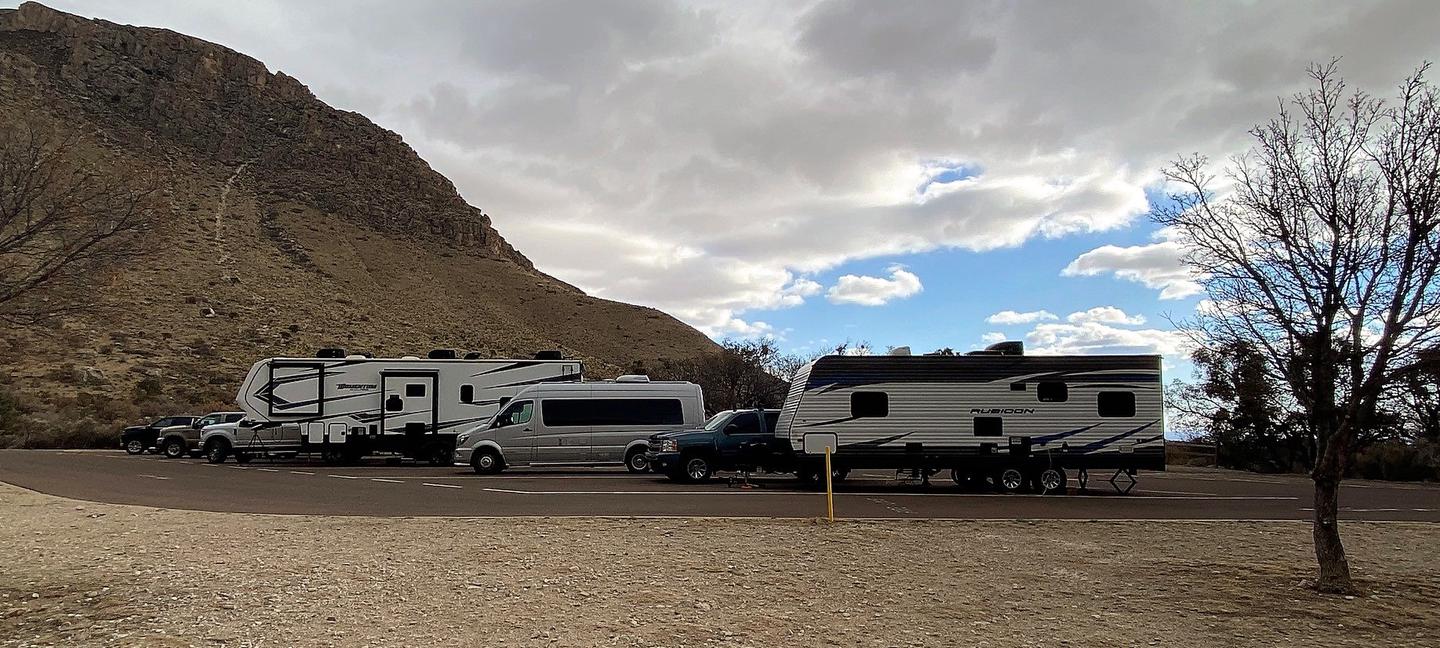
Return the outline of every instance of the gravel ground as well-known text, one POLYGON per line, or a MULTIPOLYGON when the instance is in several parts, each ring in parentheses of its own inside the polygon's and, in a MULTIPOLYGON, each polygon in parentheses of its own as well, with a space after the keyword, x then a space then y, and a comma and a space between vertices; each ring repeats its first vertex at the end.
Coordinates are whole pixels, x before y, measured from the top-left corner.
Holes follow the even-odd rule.
POLYGON ((1343 531, 1367 595, 1350 599, 1317 595, 1301 587, 1311 568, 1308 526, 1282 523, 964 522, 844 522, 652 519, 399 519, 273 516, 173 511, 67 500, 0 485, 0 645, 286 646, 291 645, 390 646, 933 646, 1436 646, 1440 639, 1440 525, 1351 523, 1343 531))

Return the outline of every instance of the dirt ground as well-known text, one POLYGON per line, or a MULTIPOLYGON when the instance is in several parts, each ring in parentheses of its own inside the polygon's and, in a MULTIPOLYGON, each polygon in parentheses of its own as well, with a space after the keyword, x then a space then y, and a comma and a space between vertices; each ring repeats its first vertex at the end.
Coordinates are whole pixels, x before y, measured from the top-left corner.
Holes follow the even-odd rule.
POLYGON ((1307 525, 1282 523, 1098 522, 844 522, 654 519, 400 519, 272 516, 174 511, 66 500, 0 485, 0 645, 269 646, 308 645, 371 646, 1186 646, 1440 646, 1440 525, 1350 523, 1343 530, 1366 595, 1349 599, 1317 595, 1301 586, 1312 568, 1307 525))

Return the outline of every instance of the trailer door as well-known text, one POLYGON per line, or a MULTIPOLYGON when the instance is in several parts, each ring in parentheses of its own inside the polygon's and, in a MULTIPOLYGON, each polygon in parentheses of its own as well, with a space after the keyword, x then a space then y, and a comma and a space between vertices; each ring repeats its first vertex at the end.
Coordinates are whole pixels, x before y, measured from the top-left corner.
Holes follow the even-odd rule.
MULTIPOLYGON (((414 437, 422 437, 433 433, 437 425, 437 403, 436 376, 434 372, 383 372, 381 396, 382 432, 388 434, 403 434, 414 437)), ((415 438, 414 443, 422 443, 424 438, 415 438)))

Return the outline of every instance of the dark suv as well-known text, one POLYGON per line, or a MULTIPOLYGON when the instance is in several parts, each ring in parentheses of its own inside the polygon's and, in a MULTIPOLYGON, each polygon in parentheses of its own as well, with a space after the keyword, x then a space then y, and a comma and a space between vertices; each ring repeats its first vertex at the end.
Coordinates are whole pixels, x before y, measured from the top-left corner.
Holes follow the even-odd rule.
POLYGON ((779 410, 724 410, 711 417, 702 429, 658 434, 650 436, 647 457, 653 470, 678 481, 706 482, 717 470, 762 470, 772 472, 786 472, 793 469, 793 454, 788 440, 774 436, 779 410))
POLYGON ((137 455, 149 450, 156 450, 156 443, 161 429, 177 425, 186 426, 193 425, 199 417, 188 415, 162 417, 155 420, 146 425, 126 427, 121 434, 121 447, 125 449, 128 454, 137 455))

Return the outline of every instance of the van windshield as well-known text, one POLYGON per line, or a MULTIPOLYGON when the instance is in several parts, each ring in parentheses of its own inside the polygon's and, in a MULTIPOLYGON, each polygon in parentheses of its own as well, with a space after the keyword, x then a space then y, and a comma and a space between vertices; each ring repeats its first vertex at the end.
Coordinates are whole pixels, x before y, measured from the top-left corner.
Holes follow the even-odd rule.
POLYGON ((731 416, 732 412, 728 411, 715 414, 705 423, 704 428, 706 431, 719 429, 722 424, 731 416))

